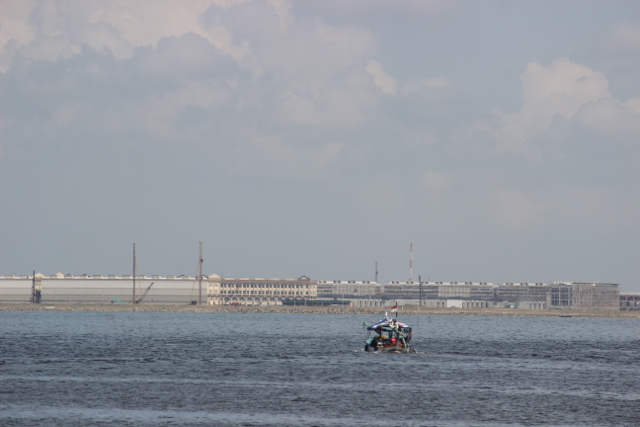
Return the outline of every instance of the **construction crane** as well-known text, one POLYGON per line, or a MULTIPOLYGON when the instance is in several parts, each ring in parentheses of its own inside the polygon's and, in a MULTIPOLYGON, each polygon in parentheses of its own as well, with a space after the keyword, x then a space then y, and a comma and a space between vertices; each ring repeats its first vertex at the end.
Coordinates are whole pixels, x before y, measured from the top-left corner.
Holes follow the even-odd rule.
POLYGON ((154 283, 153 281, 147 288, 141 296, 140 298, 135 301, 135 304, 138 304, 142 302, 151 288, 154 283))

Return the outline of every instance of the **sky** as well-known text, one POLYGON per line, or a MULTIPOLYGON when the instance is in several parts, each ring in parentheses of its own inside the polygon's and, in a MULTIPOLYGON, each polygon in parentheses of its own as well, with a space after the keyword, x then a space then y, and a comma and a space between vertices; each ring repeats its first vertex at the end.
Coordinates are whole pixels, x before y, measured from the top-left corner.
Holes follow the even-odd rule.
POLYGON ((235 277, 295 278, 304 275, 316 280, 374 280, 377 261, 380 282, 409 279, 410 245, 413 245, 413 280, 495 282, 593 281, 619 284, 622 292, 640 292, 640 1, 483 1, 445 0, 395 1, 102 0, 0 1, 0 274, 132 274, 132 247, 135 242, 140 275, 195 275, 198 268, 198 242, 203 242, 203 273, 235 277))

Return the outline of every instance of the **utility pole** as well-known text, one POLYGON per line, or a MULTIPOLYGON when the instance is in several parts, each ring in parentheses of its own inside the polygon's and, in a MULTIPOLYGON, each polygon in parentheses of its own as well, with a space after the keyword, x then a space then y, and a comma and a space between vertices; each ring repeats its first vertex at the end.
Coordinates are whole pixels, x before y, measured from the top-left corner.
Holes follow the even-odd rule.
POLYGON ((135 305, 136 297, 136 277, 137 273, 136 260, 136 243, 133 243, 133 290, 132 305, 135 305))
POLYGON ((420 306, 424 305, 422 303, 423 299, 422 286, 421 276, 419 276, 419 296, 420 300, 419 304, 420 306))
POLYGON ((198 305, 202 305, 202 266, 203 262, 202 253, 202 242, 199 242, 199 259, 198 274, 199 292, 198 301, 198 305))
POLYGON ((411 242, 410 247, 410 266, 409 264, 410 269, 409 282, 412 283, 413 281, 412 270, 413 270, 412 266, 413 256, 413 246, 411 242))
POLYGON ((33 270, 32 284, 32 288, 31 303, 36 303, 36 287, 35 270, 33 270))
POLYGON ((379 282, 378 281, 378 263, 376 260, 375 265, 375 283, 379 282))

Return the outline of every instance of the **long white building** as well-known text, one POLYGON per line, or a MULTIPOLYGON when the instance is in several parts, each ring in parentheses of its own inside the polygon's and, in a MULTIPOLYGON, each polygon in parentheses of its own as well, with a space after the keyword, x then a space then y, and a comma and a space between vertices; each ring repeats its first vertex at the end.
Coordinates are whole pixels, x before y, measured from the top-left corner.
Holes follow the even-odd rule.
MULTIPOLYGON (((158 304, 193 304, 226 305, 230 304, 249 305, 280 305, 286 299, 312 300, 317 298, 317 282, 306 277, 279 279, 222 278, 218 275, 214 274, 200 280, 191 276, 137 276, 135 283, 135 295, 136 301, 144 297, 142 302, 158 304)), ((37 302, 49 304, 58 303, 131 303, 134 297, 133 277, 129 275, 119 276, 87 275, 77 276, 58 274, 47 276, 38 273, 33 276, 0 276, 0 302, 24 303, 37 302)))
MULTIPOLYGON (((133 298, 133 277, 125 275, 121 276, 112 275, 106 276, 100 275, 88 276, 90 275, 75 276, 58 273, 50 276, 39 274, 26 276, 0 276, 0 302, 31 302, 34 291, 39 291, 40 302, 49 304, 58 303, 131 303, 133 298)), ((144 298, 144 302, 160 304, 188 304, 199 299, 199 282, 195 277, 187 276, 137 276, 136 281, 136 300, 141 298, 144 293, 148 290, 144 298)), ((202 295, 201 299, 204 303, 206 297, 207 277, 202 282, 202 295)))

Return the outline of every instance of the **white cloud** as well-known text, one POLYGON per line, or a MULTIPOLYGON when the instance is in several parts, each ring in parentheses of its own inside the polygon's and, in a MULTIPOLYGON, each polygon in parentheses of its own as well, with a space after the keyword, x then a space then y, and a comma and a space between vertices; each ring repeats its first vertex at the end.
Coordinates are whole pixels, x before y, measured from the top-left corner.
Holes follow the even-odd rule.
POLYGON ((523 150, 532 139, 546 131, 556 115, 570 121, 576 113, 584 104, 594 101, 611 98, 606 77, 602 73, 594 71, 587 67, 573 62, 566 58, 557 58, 547 68, 537 63, 530 63, 521 77, 523 108, 517 113, 505 115, 501 118, 501 127, 497 133, 499 146, 504 149, 518 151, 523 150))
MULTIPOLYGON (((154 46, 163 38, 193 33, 203 37, 227 55, 239 62, 249 51, 247 41, 235 42, 229 30, 221 24, 203 25, 200 18, 209 8, 218 6, 222 9, 245 3, 245 1, 188 0, 177 2, 170 0, 139 0, 132 2, 127 0, 80 2, 73 0, 45 1, 39 2, 6 0, 1 3, 0 49, 3 56, 11 56, 16 53, 16 48, 11 49, 11 40, 21 48, 20 55, 30 58, 51 60, 64 59, 80 52, 81 45, 85 43, 98 51, 109 50, 117 59, 131 58, 134 48, 144 46, 154 46)), ((274 5, 286 23, 286 5, 277 1, 274 5)), ((2 57, 0 61, 3 73, 10 64, 10 58, 2 57)))
MULTIPOLYGON (((259 36, 261 48, 253 53, 257 62, 266 73, 283 76, 288 82, 288 88, 297 93, 310 92, 317 97, 321 90, 332 84, 332 80, 339 74, 352 67, 358 66, 367 58, 373 55, 374 38, 368 30, 354 26, 339 26, 329 25, 319 20, 299 19, 290 25, 286 35, 279 31, 265 31, 259 36)), ((272 25, 279 25, 275 18, 272 25)))
POLYGON ((601 134, 613 136, 623 136, 627 135, 636 137, 635 141, 640 145, 640 98, 636 98, 623 103, 617 100, 610 99, 593 102, 584 105, 579 111, 576 117, 577 122, 586 129, 599 132, 601 134))
POLYGON ((294 20, 294 18, 291 12, 291 5, 288 1, 282 0, 269 0, 268 2, 274 9, 279 18, 279 27, 282 32, 286 34, 289 27, 294 20))
POLYGON ((367 89, 364 79, 365 75, 354 71, 341 86, 336 84, 325 89, 316 95, 305 93, 297 95, 291 92, 286 92, 282 97, 282 102, 280 106, 280 120, 284 123, 290 123, 302 126, 321 126, 325 128, 332 128, 336 126, 345 126, 352 127, 360 125, 371 117, 370 109, 379 102, 367 89))
POLYGON ((367 65, 366 69, 374 78, 374 83, 383 93, 388 94, 394 95, 397 93, 398 87, 396 80, 390 76, 383 70, 382 65, 378 61, 374 60, 370 60, 367 65))
POLYGON ((633 98, 624 103, 625 107, 626 107, 631 111, 637 113, 635 114, 640 114, 640 98, 633 98))
POLYGON ((192 32, 206 39, 223 52, 236 60, 240 60, 247 53, 248 45, 246 41, 236 45, 231 34, 223 25, 216 24, 203 27, 199 17, 212 6, 218 6, 224 9, 245 1, 233 1, 195 0, 176 2, 169 0, 139 0, 135 2, 123 0, 119 2, 103 2, 104 7, 93 12, 89 18, 89 22, 105 22, 118 29, 124 39, 136 47, 141 46, 154 45, 163 38, 173 36, 179 36, 192 32))
POLYGON ((33 23, 29 22, 29 16, 37 4, 35 0, 3 0, 0 4, 0 48, 2 48, 12 39, 21 44, 27 44, 36 38, 37 28, 33 23))

